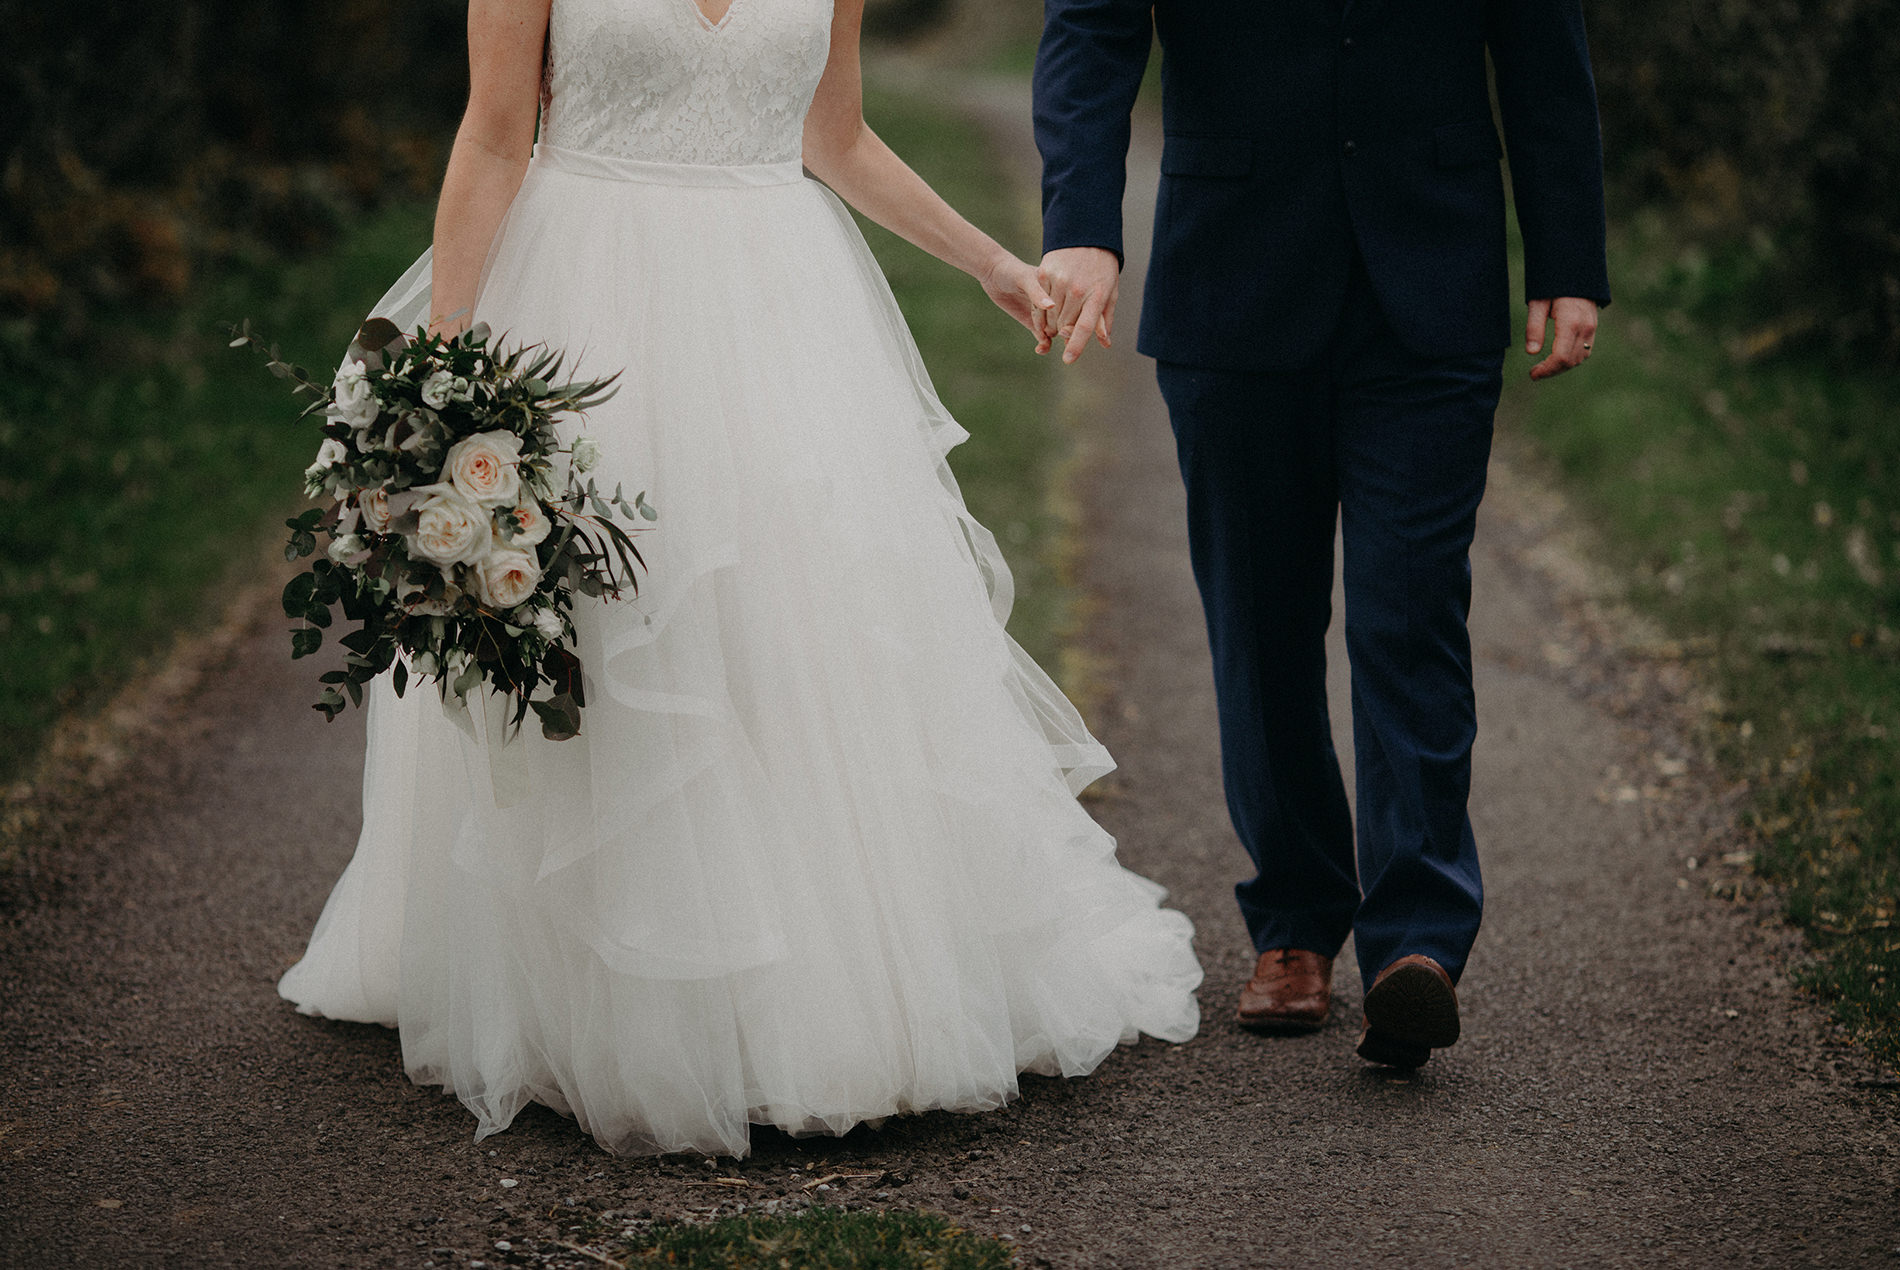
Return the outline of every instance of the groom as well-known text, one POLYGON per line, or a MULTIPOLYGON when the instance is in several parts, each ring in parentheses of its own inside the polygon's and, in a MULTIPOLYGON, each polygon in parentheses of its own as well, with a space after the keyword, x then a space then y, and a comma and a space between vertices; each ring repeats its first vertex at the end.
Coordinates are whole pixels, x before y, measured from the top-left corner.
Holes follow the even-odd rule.
POLYGON ((1511 327, 1500 146, 1487 87, 1487 52, 1494 71, 1525 254, 1528 353, 1550 352, 1529 373, 1543 380, 1587 359, 1607 287, 1599 126, 1579 0, 1049 0, 1035 75, 1035 131, 1044 162, 1044 281, 1058 306, 1047 324, 1068 362, 1110 335, 1122 252, 1120 209, 1133 104, 1155 34, 1161 42, 1165 148, 1138 350, 1156 359, 1187 489, 1192 558, 1212 644, 1228 810, 1258 873, 1236 890, 1259 960, 1238 1004, 1239 1024, 1264 1033, 1315 1030, 1330 1010, 1332 962, 1350 932, 1367 992, 1359 1054, 1373 1063, 1415 1068, 1460 1034, 1455 986, 1480 926, 1481 880, 1467 804, 1476 721, 1468 629, 1471 545, 1511 327), (1324 675, 1336 515, 1341 524, 1358 798, 1357 844, 1330 731, 1324 675))

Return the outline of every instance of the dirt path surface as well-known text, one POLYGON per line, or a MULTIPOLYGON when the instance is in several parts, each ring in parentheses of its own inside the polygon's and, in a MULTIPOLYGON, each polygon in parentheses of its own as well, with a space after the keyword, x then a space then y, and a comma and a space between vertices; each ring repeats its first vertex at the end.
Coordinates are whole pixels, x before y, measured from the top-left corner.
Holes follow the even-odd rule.
MULTIPOLYGON (((1227 1017, 1251 958, 1230 895, 1243 862, 1220 799, 1209 669, 1190 575, 1170 438, 1148 365, 1132 354, 1133 294, 1124 298, 1124 348, 1090 355, 1072 401, 1088 437, 1087 565, 1099 730, 1123 764, 1093 804, 1133 867, 1162 881, 1196 922, 1208 975, 1203 1035, 1183 1047, 1143 1042, 1082 1081, 1027 1080, 1022 1101, 993 1116, 923 1116, 833 1142, 763 1134, 748 1161, 618 1160, 540 1109, 478 1147, 460 1105, 407 1084, 392 1032, 300 1018, 275 996, 274 980, 296 956, 354 840, 361 720, 327 727, 306 705, 311 671, 285 662, 279 621, 258 621, 156 748, 147 747, 0 926, 0 1266, 593 1264, 555 1245, 640 1221, 813 1201, 937 1209, 1015 1241, 1029 1266, 1852 1264, 1900 1262, 1900 1100, 1853 1065, 1782 975, 1786 939, 1765 912, 1712 900, 1686 858, 1720 850, 1721 816, 1667 727, 1669 674, 1600 657, 1551 577, 1546 504, 1501 468, 1475 556, 1481 724, 1473 809, 1488 874, 1488 923, 1463 988, 1468 1036, 1410 1080, 1376 1074, 1350 1055, 1359 1016, 1350 972, 1336 1021, 1315 1037, 1267 1041, 1238 1033, 1227 1017)), ((1002 90, 977 99, 1025 167, 1026 103, 1002 90)), ((1141 137, 1130 201, 1130 243, 1144 236, 1156 141, 1141 137)))

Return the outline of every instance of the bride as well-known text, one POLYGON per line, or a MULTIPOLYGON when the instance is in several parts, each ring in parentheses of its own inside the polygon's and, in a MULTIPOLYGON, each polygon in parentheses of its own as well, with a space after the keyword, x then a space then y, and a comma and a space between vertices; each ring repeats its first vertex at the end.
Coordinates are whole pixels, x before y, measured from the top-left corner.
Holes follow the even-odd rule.
POLYGON ((433 248, 376 310, 407 328, 484 321, 511 343, 541 343, 579 355, 581 375, 624 373, 618 395, 579 424, 599 443, 602 484, 647 489, 661 520, 640 542, 649 566, 638 600, 577 610, 578 650, 590 674, 582 736, 552 743, 529 730, 491 751, 427 691, 371 691, 362 837, 300 960, 279 987, 305 1013, 398 1026, 407 1074, 453 1092, 493 1134, 533 1100, 569 1114, 612 1151, 746 1154, 751 1123, 834 1135, 899 1112, 994 1109, 1015 1094, 1019 1072, 1082 1075, 1139 1032, 1179 1042, 1196 1032, 1199 973, 1186 917, 1160 906, 1161 888, 1127 871, 1074 795, 1113 766, 1068 702, 1004 632, 1012 584, 992 538, 966 511, 944 457, 965 435, 937 400, 882 276, 839 198, 978 279, 999 306, 1035 332, 1048 303, 1034 271, 957 215, 864 125, 856 0, 560 0, 471 0, 471 96, 444 181, 433 248))

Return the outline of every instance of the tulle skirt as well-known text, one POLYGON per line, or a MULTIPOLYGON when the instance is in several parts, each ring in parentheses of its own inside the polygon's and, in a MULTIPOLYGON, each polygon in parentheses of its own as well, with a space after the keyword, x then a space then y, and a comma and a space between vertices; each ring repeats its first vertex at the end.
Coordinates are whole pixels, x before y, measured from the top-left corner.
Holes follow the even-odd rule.
MULTIPOLYGON (((601 484, 646 491, 660 518, 639 542, 650 567, 637 600, 583 604, 577 623, 588 697, 579 738, 550 743, 529 727, 498 748, 490 716, 453 720, 428 685, 397 698, 385 678, 370 693, 362 838, 301 959, 279 987, 304 1013, 398 1025, 407 1073, 455 1093, 478 1118, 478 1137, 503 1129, 529 1100, 567 1112, 612 1151, 745 1154, 750 1123, 828 1134, 905 1111, 994 1109, 1015 1094, 1019 1072, 1082 1075, 1139 1032, 1179 1042, 1196 1031, 1199 970, 1186 917, 1160 906, 1161 888, 1118 866, 1112 841, 1074 796, 1113 765, 1055 686, 1004 632, 1011 580, 992 538, 966 511, 944 455, 966 436, 935 397, 883 277, 841 203, 794 164, 722 169, 637 163, 542 148, 498 236, 475 314, 511 343, 544 343, 579 356, 579 373, 625 372, 619 394, 577 425, 601 445, 601 484)), ((408 327, 427 314, 427 256, 376 310, 408 327)))

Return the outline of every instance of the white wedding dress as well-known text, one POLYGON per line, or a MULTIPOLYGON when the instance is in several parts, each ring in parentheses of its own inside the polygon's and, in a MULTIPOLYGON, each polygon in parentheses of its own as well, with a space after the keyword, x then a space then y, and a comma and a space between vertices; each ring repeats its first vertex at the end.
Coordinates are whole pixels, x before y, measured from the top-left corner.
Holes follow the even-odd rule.
MULTIPOLYGON (((1161 907, 1162 888, 1127 871, 1074 795, 1112 765, 1070 704, 1004 632, 1011 582, 991 536, 967 513, 943 456, 965 436, 935 397, 883 277, 840 201, 800 169, 802 122, 827 55, 831 0, 738 0, 715 26, 688 0, 553 0, 542 142, 496 241, 475 314, 509 339, 579 353, 584 373, 625 372, 618 395, 579 425, 601 445, 603 485, 646 490, 660 520, 639 541, 650 567, 635 601, 582 604, 577 623, 588 688, 580 738, 549 743, 530 728, 496 752, 446 714, 431 684, 397 699, 385 678, 371 692, 362 839, 281 993, 306 1013, 398 1026, 409 1076, 454 1092, 493 1134, 533 1100, 570 1114, 612 1151, 745 1154, 750 1123, 832 1134, 900 1112, 993 1109, 1015 1095, 1018 1072, 1082 1075, 1139 1032, 1179 1042, 1196 1032, 1199 972, 1186 917, 1161 907)), ((428 310, 426 255, 376 310, 410 329, 428 310)))

